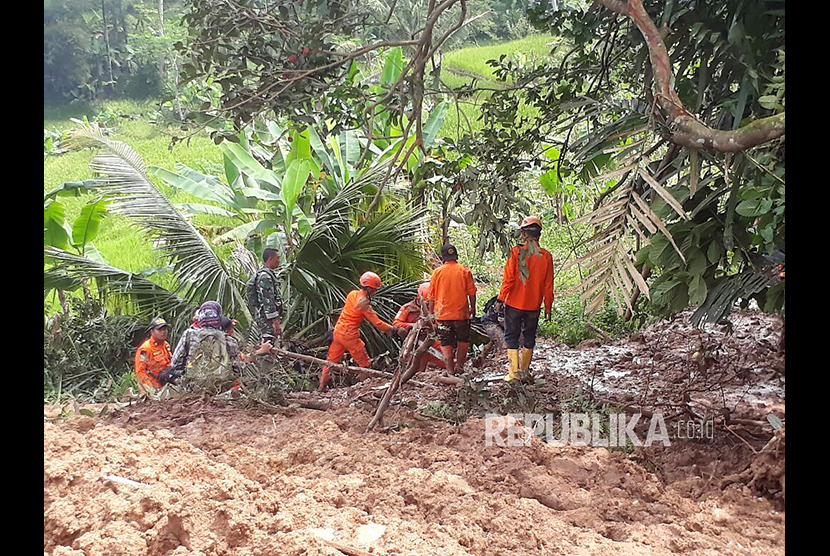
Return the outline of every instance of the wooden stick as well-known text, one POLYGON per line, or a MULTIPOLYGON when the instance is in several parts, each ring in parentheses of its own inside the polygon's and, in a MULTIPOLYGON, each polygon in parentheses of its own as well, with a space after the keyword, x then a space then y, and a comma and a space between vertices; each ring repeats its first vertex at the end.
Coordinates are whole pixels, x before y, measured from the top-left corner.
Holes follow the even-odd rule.
MULTIPOLYGON (((428 335, 422 342, 415 352, 409 363, 408 368, 403 373, 399 365, 385 394, 378 407, 374 416, 367 426, 366 432, 369 432, 380 421, 392 398, 398 390, 401 384, 402 377, 408 378, 414 375, 417 371, 417 366, 421 355, 427 351, 432 343, 432 338, 428 335)), ((411 346, 415 344, 413 339, 417 338, 420 332, 420 325, 423 319, 411 329, 410 334, 407 338, 407 345, 411 346)))
POLYGON ((331 541, 323 539, 319 539, 324 543, 329 546, 339 551, 348 556, 375 556, 368 552, 352 547, 343 544, 335 541, 331 541))
POLYGON ((604 331, 600 328, 589 321, 586 321, 588 328, 601 336, 605 340, 610 342, 614 340, 604 331))
POLYGON ((739 435, 734 431, 727 425, 723 427, 729 432, 735 436, 750 448, 754 454, 758 454, 758 451, 742 437, 739 435))
POLYGON ((436 376, 431 379, 441 384, 456 386, 462 386, 464 382, 462 378, 458 377, 442 376, 436 376))
MULTIPOLYGON (((384 378, 392 378, 393 374, 373 369, 369 369, 355 366, 348 366, 341 364, 333 363, 325 360, 310 356, 298 354, 274 347, 271 352, 278 355, 291 358, 308 363, 314 363, 323 366, 328 366, 340 368, 350 372, 364 373, 372 376, 384 378)), ((421 382, 411 381, 415 384, 422 386, 429 386, 425 383, 421 382)))
POLYGON ((299 407, 304 408, 325 411, 331 408, 331 401, 326 402, 326 401, 313 400, 300 398, 286 396, 287 401, 288 401, 292 404, 297 404, 299 407))

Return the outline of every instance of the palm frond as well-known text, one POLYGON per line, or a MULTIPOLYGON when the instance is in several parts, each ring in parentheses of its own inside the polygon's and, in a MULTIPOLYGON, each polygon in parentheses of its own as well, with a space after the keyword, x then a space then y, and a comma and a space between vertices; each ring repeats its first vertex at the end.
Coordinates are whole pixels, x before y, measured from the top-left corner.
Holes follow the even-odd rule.
MULTIPOLYGON (((587 312, 591 313, 603 304, 609 289, 620 313, 627 307, 632 310, 630 300, 637 289, 649 299, 650 292, 647 284, 634 264, 635 254, 634 246, 636 238, 642 246, 648 244, 650 235, 658 232, 664 234, 685 263, 685 258, 664 222, 635 190, 632 176, 632 182, 622 187, 595 210, 575 220, 574 224, 584 223, 597 231, 581 244, 590 248, 589 252, 563 266, 563 270, 578 264, 583 266, 590 272, 579 287, 583 290, 581 299, 587 303, 587 312)), ((681 205, 664 186, 659 183, 639 164, 637 173, 644 184, 649 186, 656 195, 665 200, 680 217, 688 218, 681 205)))
POLYGON ((234 314, 244 323, 250 323, 251 317, 241 290, 242 281, 231 274, 200 233, 151 182, 142 159, 133 149, 123 142, 112 140, 104 135, 99 128, 85 126, 72 133, 70 144, 73 148, 91 147, 100 150, 89 166, 93 171, 104 176, 97 187, 112 195, 111 211, 124 215, 133 220, 155 239, 158 247, 171 262, 179 285, 176 293, 187 299, 197 302, 214 299, 220 302, 228 314, 234 314))
POLYGON ((756 270, 749 268, 738 274, 726 277, 708 293, 706 299, 692 315, 691 322, 696 326, 700 326, 701 322, 717 322, 726 317, 732 310, 738 298, 747 298, 762 291, 775 283, 772 277, 756 270))
POLYGON ((54 247, 44 246, 44 259, 51 264, 44 271, 44 289, 46 294, 53 289, 70 290, 80 286, 83 280, 90 278, 94 279, 97 290, 103 297, 112 296, 119 301, 133 314, 149 321, 156 316, 163 315, 172 325, 174 332, 180 332, 188 326, 197 305, 156 284, 141 276, 80 255, 76 255, 54 247))

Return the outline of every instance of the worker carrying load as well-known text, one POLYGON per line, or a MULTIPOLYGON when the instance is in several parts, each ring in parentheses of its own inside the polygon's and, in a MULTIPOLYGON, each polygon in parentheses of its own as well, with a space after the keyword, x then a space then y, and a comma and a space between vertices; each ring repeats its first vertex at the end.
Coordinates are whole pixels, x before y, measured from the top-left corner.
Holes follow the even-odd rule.
MULTIPOLYGON (((381 278, 373 272, 366 272, 359 278, 360 289, 353 290, 347 295, 345 303, 334 329, 332 341, 328 352, 327 361, 337 364, 341 362, 346 350, 361 368, 370 368, 371 362, 364 343, 360 336, 359 328, 365 318, 382 332, 405 336, 407 329, 386 323, 376 314, 371 305, 371 297, 381 285, 381 278)), ((318 389, 322 391, 326 388, 331 372, 331 366, 325 366, 322 371, 318 389)), ((358 374, 358 378, 362 379, 366 377, 358 374)))
MULTIPOLYGON (((401 306, 392 325, 409 330, 416 323, 427 310, 426 303, 430 286, 430 282, 425 282, 419 286, 416 297, 412 301, 401 306)), ((420 365, 417 369, 417 373, 423 371, 429 363, 444 369, 446 365, 440 350, 441 346, 440 341, 436 341, 428 350, 421 359, 420 365)))
POLYGON ((441 348, 447 371, 452 375, 462 373, 470 340, 470 318, 475 316, 476 300, 476 289, 471 270, 457 263, 458 254, 454 245, 446 244, 442 247, 441 254, 444 264, 435 270, 432 275, 428 294, 429 312, 435 314, 441 348))
MULTIPOLYGON (((172 357, 171 366, 181 378, 180 385, 184 391, 219 394, 239 385, 238 381, 245 358, 242 354, 238 343, 228 332, 232 333, 234 322, 222 315, 222 306, 217 301, 207 301, 200 306, 196 316, 197 326, 188 328, 180 340, 172 357)), ((256 355, 261 355, 269 352, 272 346, 268 341, 257 347, 256 355)))
POLYGON ((537 328, 542 304, 544 301, 546 321, 550 321, 553 298, 553 264, 550 252, 540 247, 539 243, 542 227, 540 219, 534 216, 527 216, 520 225, 520 232, 525 244, 512 248, 504 269, 502 286, 498 296, 498 308, 504 307, 505 328, 504 337, 508 355, 508 375, 504 380, 512 380, 518 378, 529 378, 529 369, 535 344, 537 328), (523 333, 523 349, 519 362, 519 335, 523 333))

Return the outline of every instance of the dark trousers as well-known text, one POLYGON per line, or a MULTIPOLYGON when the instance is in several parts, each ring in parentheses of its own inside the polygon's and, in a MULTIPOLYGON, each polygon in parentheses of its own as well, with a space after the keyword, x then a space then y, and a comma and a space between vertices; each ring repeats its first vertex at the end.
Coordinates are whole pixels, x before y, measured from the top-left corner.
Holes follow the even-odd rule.
POLYGON ((519 336, 523 333, 523 343, 525 348, 531 349, 535 347, 538 323, 541 309, 533 311, 520 310, 505 304, 505 326, 504 339, 507 349, 519 349, 519 336))

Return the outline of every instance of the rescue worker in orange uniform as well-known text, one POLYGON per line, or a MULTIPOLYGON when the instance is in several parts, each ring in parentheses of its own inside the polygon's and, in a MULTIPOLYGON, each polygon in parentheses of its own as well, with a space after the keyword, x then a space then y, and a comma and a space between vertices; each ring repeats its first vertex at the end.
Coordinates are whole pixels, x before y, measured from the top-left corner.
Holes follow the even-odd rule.
POLYGON ((159 373, 170 365, 172 355, 170 345, 167 341, 169 330, 169 325, 161 316, 151 320, 150 327, 151 336, 138 348, 135 357, 135 370, 138 380, 140 389, 152 392, 159 389, 164 385, 159 381, 159 373))
POLYGON ((502 286, 498 296, 498 310, 504 305, 505 325, 504 339, 507 349, 509 363, 507 381, 519 378, 520 371, 526 377, 529 373, 541 308, 543 301, 545 306, 545 320, 550 322, 553 298, 553 264, 550 252, 540 247, 539 243, 542 227, 541 220, 534 216, 528 216, 521 223, 520 232, 524 241, 523 245, 513 247, 504 269, 502 286), (523 349, 519 362, 519 335, 523 333, 523 349))
MULTIPOLYGON (((422 307, 427 298, 430 285, 430 281, 420 285, 414 300, 401 306, 392 324, 406 330, 410 330, 415 322, 422 316, 422 307)), ((422 372, 430 362, 440 368, 445 368, 445 362, 440 350, 441 348, 440 341, 436 341, 433 346, 423 356, 417 372, 422 372)))
MULTIPOLYGON (((381 285, 380 277, 372 272, 366 272, 361 276, 359 281, 361 288, 351 291, 348 295, 333 332, 333 339, 328 352, 327 361, 334 363, 340 363, 346 350, 361 368, 370 368, 371 361, 366 350, 365 344, 360 337, 359 328, 363 320, 368 319, 380 332, 389 333, 405 334, 406 330, 382 321, 371 307, 371 296, 381 285)), ((318 390, 323 392, 328 382, 332 367, 325 366, 322 371, 318 390)))
POLYGON ((470 342, 470 318, 475 316, 476 300, 476 289, 472 273, 469 269, 457 263, 458 254, 454 246, 447 244, 442 247, 441 254, 444 264, 435 270, 432 275, 428 294, 429 312, 435 314, 441 348, 447 371, 452 375, 462 373, 470 342))

